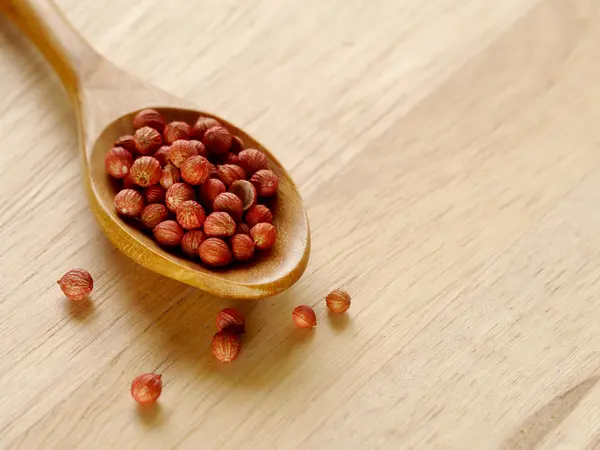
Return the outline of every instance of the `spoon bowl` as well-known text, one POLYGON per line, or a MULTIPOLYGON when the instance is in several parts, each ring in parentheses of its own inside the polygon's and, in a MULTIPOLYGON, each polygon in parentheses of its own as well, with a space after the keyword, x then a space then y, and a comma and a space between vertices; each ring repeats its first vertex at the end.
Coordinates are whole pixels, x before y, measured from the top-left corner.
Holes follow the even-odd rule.
POLYGON ((97 54, 70 26, 50 0, 0 0, 0 8, 37 46, 55 69, 71 98, 77 113, 81 144, 84 182, 90 205, 103 231, 114 245, 140 265, 169 277, 222 297, 241 299, 255 299, 270 296, 289 288, 301 277, 307 265, 310 249, 310 234, 307 216, 298 190, 287 172, 270 151, 250 136, 227 121, 212 114, 193 109, 185 100, 179 99, 122 71, 97 54), (194 124, 200 115, 216 118, 233 134, 240 137, 247 147, 261 150, 269 158, 270 168, 279 176, 279 188, 277 198, 268 204, 273 213, 278 236, 275 246, 267 252, 259 252, 252 261, 223 269, 212 269, 162 248, 142 228, 118 215, 113 205, 114 197, 118 191, 115 182, 104 171, 104 156, 120 136, 133 134, 133 118, 136 112, 145 108, 157 109, 168 121, 179 120, 194 124))

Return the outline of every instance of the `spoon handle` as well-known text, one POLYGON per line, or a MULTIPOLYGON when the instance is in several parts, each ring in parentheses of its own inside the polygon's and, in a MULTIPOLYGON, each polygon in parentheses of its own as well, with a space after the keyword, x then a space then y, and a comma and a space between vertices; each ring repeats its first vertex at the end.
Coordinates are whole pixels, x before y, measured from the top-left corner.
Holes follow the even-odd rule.
POLYGON ((80 91, 82 80, 88 68, 93 67, 100 57, 68 22, 52 0, 0 0, 0 11, 4 12, 39 49, 57 73, 72 99, 76 100, 80 91))

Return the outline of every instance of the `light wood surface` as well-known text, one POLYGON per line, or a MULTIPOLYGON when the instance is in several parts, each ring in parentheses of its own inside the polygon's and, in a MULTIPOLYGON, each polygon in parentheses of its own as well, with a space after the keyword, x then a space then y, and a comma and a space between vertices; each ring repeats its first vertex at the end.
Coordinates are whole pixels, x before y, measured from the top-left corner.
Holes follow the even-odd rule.
POLYGON ((52 0, 0 0, 0 9, 40 50, 56 71, 71 98, 77 117, 79 131, 83 178, 90 206, 101 228, 112 243, 137 263, 151 270, 223 298, 238 299, 260 299, 283 292, 296 282, 305 271, 310 251, 310 235, 306 212, 298 189, 283 166, 271 152, 242 130, 222 118, 206 112, 187 108, 190 100, 178 98, 123 71, 94 51, 72 26, 52 0), (134 134, 133 119, 137 110, 155 108, 169 121, 178 120, 193 125, 201 115, 216 118, 234 135, 240 137, 246 147, 260 149, 270 160, 269 167, 278 175, 279 185, 276 201, 270 202, 278 237, 276 244, 269 252, 253 258, 252 263, 221 269, 213 269, 163 249, 139 227, 125 221, 116 213, 114 199, 118 190, 113 181, 106 173, 104 160, 107 152, 119 137, 134 134))
POLYGON ((79 172, 75 120, 68 100, 42 58, 6 20, 0 19, 0 218, 0 351, 0 446, 4 448, 238 448, 592 449, 600 446, 600 207, 600 4, 593 0, 332 0, 328 1, 140 0, 125 9, 122 1, 57 0, 73 24, 99 52, 132 73, 236 123, 274 152, 298 183, 310 216, 313 244, 309 267, 297 285, 275 298, 250 302, 226 302, 144 269, 116 250, 101 233, 87 204, 79 172), (239 361, 225 366, 215 363, 209 350, 215 312, 236 304, 248 315, 248 331, 239 361), (97 282, 91 303, 73 306, 64 300, 54 281, 70 267, 87 267, 97 282), (165 385, 159 408, 149 411, 137 409, 127 391, 132 377, 146 371, 162 371, 165 385), (354 296, 348 316, 329 319, 322 302, 328 290, 345 286, 354 296), (314 304, 320 325, 307 334, 293 328, 290 311, 299 303, 314 304))

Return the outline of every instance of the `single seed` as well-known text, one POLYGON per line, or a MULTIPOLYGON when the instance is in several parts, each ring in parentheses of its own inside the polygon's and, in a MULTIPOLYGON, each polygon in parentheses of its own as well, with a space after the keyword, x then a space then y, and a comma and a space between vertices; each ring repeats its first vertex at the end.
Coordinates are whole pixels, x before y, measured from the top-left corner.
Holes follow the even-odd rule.
POLYGON ((165 166, 169 163, 170 147, 168 146, 161 146, 154 154, 153 156, 158 160, 161 166, 165 166))
POLYGON ((159 161, 153 157, 149 156, 142 156, 135 160, 130 170, 130 173, 133 180, 138 186, 147 187, 159 183, 161 176, 161 169, 159 161))
POLYGON ((152 128, 146 126, 137 130, 134 136, 136 143, 136 148, 139 153, 147 156, 152 154, 158 150, 162 146, 163 142, 161 134, 156 130, 152 128))
POLYGON ((173 121, 166 125, 164 132, 164 136, 167 143, 171 144, 178 140, 189 140, 191 136, 192 129, 190 125, 185 122, 181 121, 173 121))
POLYGON ((348 310, 351 304, 351 298, 349 294, 345 291, 340 289, 336 289, 326 296, 326 304, 329 310, 334 313, 342 313, 348 310))
POLYGON ((111 176, 118 179, 123 179, 128 175, 133 163, 133 159, 131 153, 127 150, 121 147, 115 147, 110 150, 107 153, 104 160, 106 172, 111 176))
POLYGON ((235 334, 240 334, 245 333, 245 320, 243 315, 238 311, 234 308, 225 308, 218 313, 216 317, 216 326, 218 331, 228 331, 235 334))
POLYGON ((138 152, 137 151, 135 139, 133 135, 124 135, 117 139, 114 144, 115 147, 121 147, 127 150, 132 153, 138 152))
POLYGON ((278 177, 272 170, 264 169, 260 170, 253 175, 250 180, 255 187, 259 196, 264 197, 274 196, 277 192, 278 186, 278 177))
POLYGON ((158 203, 154 203, 149 205, 145 207, 142 213, 140 218, 142 222, 148 229, 152 230, 158 226, 162 222, 166 221, 169 215, 169 211, 165 205, 158 203))
POLYGON ((166 191, 162 186, 158 185, 154 185, 148 187, 144 189, 143 194, 144 194, 145 202, 147 205, 155 203, 164 203, 165 199, 166 191))
POLYGON ((242 234, 250 236, 250 229, 248 225, 242 222, 243 223, 239 223, 236 228, 235 234, 242 234))
POLYGON ((175 247, 180 244, 184 234, 183 228, 176 222, 172 220, 167 220, 160 223, 153 229, 153 233, 158 243, 163 246, 168 247, 175 247))
POLYGON ((252 258, 254 254, 254 243, 251 237, 245 234, 237 234, 232 237, 230 241, 233 255, 236 260, 240 261, 244 261, 248 260, 252 258))
POLYGON ((210 153, 216 155, 224 154, 229 151, 230 146, 231 148, 232 137, 228 130, 221 126, 213 126, 206 131, 202 139, 202 142, 210 153))
POLYGON ((82 300, 90 295, 93 289, 93 280, 90 274, 85 269, 73 269, 65 273, 58 282, 62 291, 69 300, 76 301, 82 300))
POLYGON ((205 214, 204 210, 200 204, 193 200, 183 201, 176 211, 177 222, 186 230, 197 229, 201 228, 205 220, 205 214))
POLYGON ((243 140, 237 136, 232 136, 232 142, 229 151, 235 154, 239 154, 245 147, 244 146, 243 140))
POLYGON ((256 204, 257 198, 257 192, 255 188, 251 183, 246 180, 236 180, 230 185, 229 191, 237 196, 242 201, 243 211, 247 211, 256 204))
POLYGON ((258 150, 254 149, 247 149, 240 152, 238 156, 239 160, 239 164, 245 171, 248 176, 250 176, 260 170, 267 169, 268 165, 268 161, 266 156, 258 150))
POLYGON ((133 121, 135 130, 148 126, 155 129, 162 133, 165 127, 166 122, 160 113, 152 109, 146 109, 137 113, 133 121))
POLYGON ((300 328, 314 328, 317 324, 316 316, 312 308, 306 305, 301 305, 296 307, 293 311, 293 319, 296 325, 300 328))
POLYGON ((162 169, 161 174, 160 183, 163 188, 168 189, 175 184, 181 182, 181 174, 178 168, 171 164, 168 164, 162 169))
POLYGON ((262 250, 267 250, 271 248, 275 243, 277 234, 276 229, 272 224, 266 223, 259 223, 253 227, 250 231, 251 236, 257 249, 262 250))
POLYGON ((210 178, 214 178, 218 179, 218 172, 216 167, 214 164, 210 163, 210 178))
POLYGON ((197 140, 190 140, 189 142, 191 146, 195 149, 198 155, 207 158, 209 157, 209 154, 206 148, 202 142, 197 140))
POLYGON ((187 184, 183 183, 175 183, 167 190, 166 197, 166 205, 171 211, 176 212, 178 207, 184 202, 190 200, 195 200, 195 192, 193 188, 187 184))
POLYGON ((229 192, 224 192, 226 193, 219 194, 213 203, 213 210, 216 212, 224 212, 228 214, 237 222, 241 221, 243 210, 243 206, 242 202, 240 198, 234 194, 229 192))
POLYGON ((227 265, 232 262, 233 256, 226 242, 218 238, 208 238, 200 245, 199 255, 202 261, 209 266, 218 267, 222 267, 227 265))
POLYGON ((214 335, 212 342, 212 351, 215 358, 224 363, 228 363, 236 359, 239 355, 241 348, 241 341, 239 336, 229 331, 220 331, 214 335))
POLYGON ((200 230, 192 230, 185 233, 182 239, 181 246, 182 251, 190 258, 194 259, 199 257, 199 253, 200 247, 203 241, 207 238, 205 233, 200 230))
POLYGON ((204 223, 204 230, 207 235, 211 237, 229 237, 233 235, 237 225, 230 215, 224 212, 212 212, 206 219, 204 223))
POLYGON ((225 159, 224 163, 227 164, 239 165, 239 156, 233 153, 228 153, 225 159))
POLYGON ((160 397, 162 390, 162 374, 147 373, 135 377, 131 385, 131 395, 137 402, 143 405, 154 403, 160 397))
POLYGON ((119 214, 129 217, 137 217, 142 213, 144 206, 144 200, 141 193, 132 189, 123 189, 115 196, 114 203, 115 208, 119 214))
POLYGON ((210 172, 209 161, 204 157, 197 155, 188 158, 181 166, 181 175, 184 181, 192 185, 200 185, 209 179, 210 172))

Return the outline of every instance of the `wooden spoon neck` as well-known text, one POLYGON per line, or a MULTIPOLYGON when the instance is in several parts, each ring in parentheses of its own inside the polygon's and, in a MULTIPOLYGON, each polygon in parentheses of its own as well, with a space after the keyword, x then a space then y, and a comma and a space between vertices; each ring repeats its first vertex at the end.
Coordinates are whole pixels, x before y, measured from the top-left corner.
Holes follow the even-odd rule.
POLYGON ((82 136, 85 147, 89 147, 102 130, 116 119, 135 110, 159 105, 170 106, 185 106, 181 100, 123 71, 97 53, 70 24, 52 0, 0 0, 0 12, 4 12, 40 50, 57 73, 65 87, 72 101, 82 125, 82 136))
POLYGON ((57 73, 70 97, 84 128, 84 142, 89 144, 101 130, 105 126, 120 115, 127 113, 134 109, 143 107, 143 98, 147 96, 146 92, 149 88, 146 84, 134 77, 125 73, 97 53, 71 25, 52 0, 0 0, 0 9, 39 49, 57 73))
POLYGON ((73 101, 77 101, 81 86, 90 67, 95 66, 102 59, 95 51, 79 34, 70 24, 51 0, 0 0, 0 11, 4 12, 38 48, 44 55, 57 73, 73 101))

